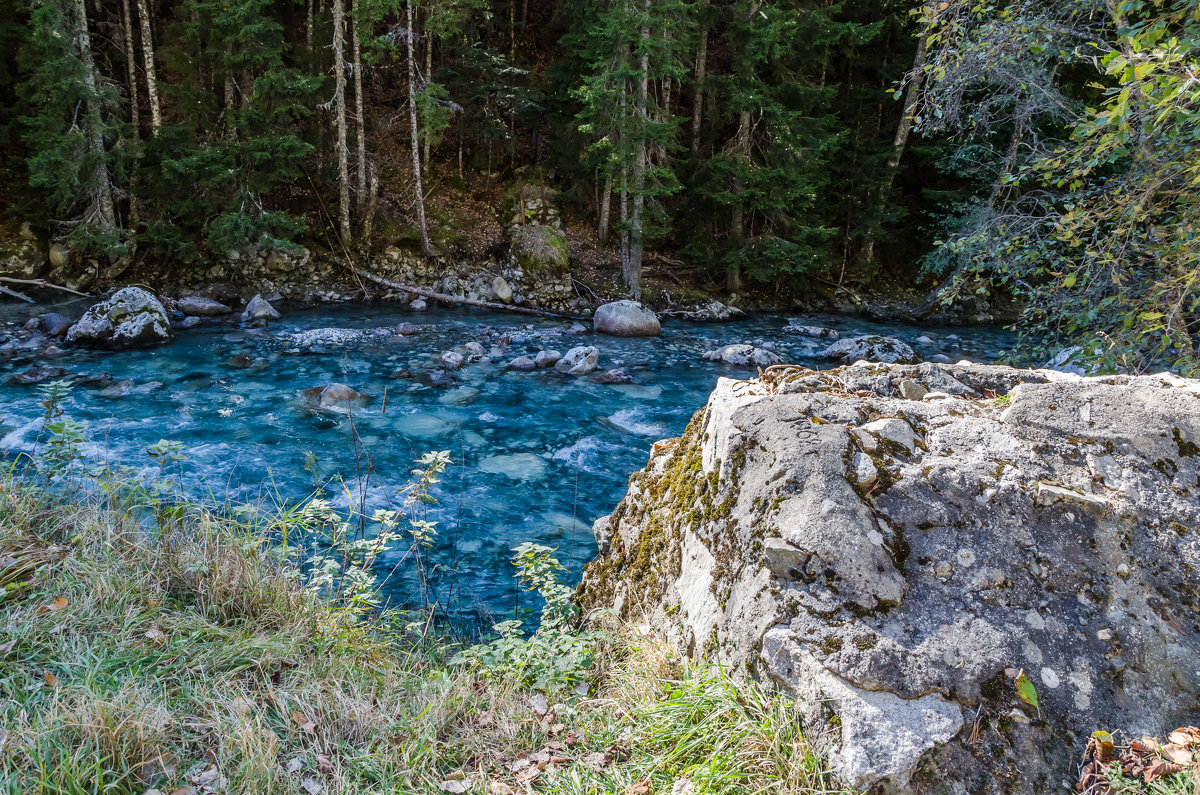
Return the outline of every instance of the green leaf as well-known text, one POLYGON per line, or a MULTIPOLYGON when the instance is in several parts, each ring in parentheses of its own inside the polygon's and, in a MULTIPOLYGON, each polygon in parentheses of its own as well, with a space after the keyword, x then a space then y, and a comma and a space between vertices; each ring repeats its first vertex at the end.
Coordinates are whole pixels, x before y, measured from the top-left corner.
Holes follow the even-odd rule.
POLYGON ((1022 702, 1037 709, 1040 717, 1040 710, 1038 697, 1036 689, 1031 680, 1027 677, 1022 669, 1015 678, 1015 685, 1017 693, 1022 702))
POLYGON ((1077 283, 1077 278, 1075 274, 1068 274, 1063 281, 1063 287, 1068 288, 1072 287, 1077 283))

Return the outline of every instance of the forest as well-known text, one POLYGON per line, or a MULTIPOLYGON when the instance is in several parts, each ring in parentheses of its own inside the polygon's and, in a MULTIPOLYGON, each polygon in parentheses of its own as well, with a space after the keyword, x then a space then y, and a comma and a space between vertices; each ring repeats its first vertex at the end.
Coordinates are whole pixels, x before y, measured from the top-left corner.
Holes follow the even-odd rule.
POLYGON ((877 293, 920 288, 931 304, 974 295, 1012 298, 1022 310, 1018 327, 1032 351, 1075 345, 1108 368, 1144 369, 1159 363, 1195 372, 1200 293, 1196 190, 1200 183, 1200 8, 1183 0, 1012 0, 1008 2, 867 0, 0 0, 0 143, 4 216, 83 257, 122 259, 163 267, 235 251, 317 247, 352 258, 395 245, 428 256, 482 257, 495 242, 473 236, 478 208, 499 205, 504 186, 518 179, 552 187, 567 214, 621 273, 630 295, 641 297, 643 276, 666 260, 699 268, 716 291, 762 290, 784 294, 830 285, 877 293))

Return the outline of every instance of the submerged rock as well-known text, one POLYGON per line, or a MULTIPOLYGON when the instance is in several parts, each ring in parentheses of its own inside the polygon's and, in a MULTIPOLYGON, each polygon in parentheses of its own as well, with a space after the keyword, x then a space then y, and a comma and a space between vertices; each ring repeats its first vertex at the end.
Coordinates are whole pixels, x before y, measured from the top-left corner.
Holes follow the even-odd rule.
POLYGON ((833 726, 828 762, 854 787, 876 793, 1043 793, 1055 791, 1097 726, 1136 737, 1200 721, 1200 625, 1200 500, 1200 381, 1165 376, 1089 378, 995 366, 859 365, 819 373, 796 369, 763 381, 722 381, 680 439, 660 442, 597 538, 610 549, 587 567, 579 593, 584 609, 614 606, 628 618, 661 625, 683 650, 719 660, 734 672, 783 686, 798 699, 808 726, 833 726), (958 398, 911 400, 897 394, 898 386, 950 379, 968 393, 1008 395, 1004 401, 958 398), (1022 669, 1037 689, 1041 710, 1020 701, 1013 680, 1022 669))
POLYGON ((894 338, 875 335, 868 335, 839 340, 817 354, 817 358, 836 361, 848 364, 857 361, 910 364, 920 361, 920 357, 908 344, 894 338))
POLYGON ((705 353, 702 358, 707 361, 722 362, 733 366, 747 368, 764 368, 774 365, 783 363, 783 358, 771 351, 748 344, 734 344, 724 346, 716 350, 705 353))
POLYGON ((638 302, 630 300, 620 300, 604 304, 597 308, 593 316, 593 324, 595 332, 622 337, 635 337, 658 336, 661 332, 661 326, 656 314, 638 302))
POLYGON ((110 298, 94 305, 67 331, 66 340, 69 344, 82 347, 113 350, 120 350, 150 347, 170 342, 174 336, 164 308, 155 296, 140 288, 128 287, 118 291, 110 298))
POLYGON ((561 353, 556 350, 544 350, 537 353, 534 360, 536 365, 539 369, 553 367, 562 357, 561 353))
POLYGON ((9 378, 9 383, 16 385, 28 385, 67 378, 71 375, 69 371, 63 368, 47 366, 34 366, 9 378))
POLYGON ((579 346, 571 349, 554 365, 557 372, 574 376, 583 375, 595 370, 598 365, 598 349, 590 346, 579 346))

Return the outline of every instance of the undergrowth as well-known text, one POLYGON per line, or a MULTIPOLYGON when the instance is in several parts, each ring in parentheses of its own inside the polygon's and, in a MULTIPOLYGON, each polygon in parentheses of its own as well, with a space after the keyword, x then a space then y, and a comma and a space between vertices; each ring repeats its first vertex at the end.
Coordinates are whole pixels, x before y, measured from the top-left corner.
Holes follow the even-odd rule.
POLYGON ((280 548, 270 520, 230 518, 187 503, 152 510, 149 524, 110 488, 73 496, 9 476, 0 488, 0 792, 11 793, 305 793, 541 792, 550 793, 814 793, 839 791, 801 734, 794 708, 751 685, 732 683, 719 669, 692 666, 652 635, 618 624, 592 630, 589 676, 570 690, 533 690, 522 670, 449 664, 458 649, 435 633, 415 631, 411 617, 363 612, 364 599, 338 600, 310 587, 280 548))

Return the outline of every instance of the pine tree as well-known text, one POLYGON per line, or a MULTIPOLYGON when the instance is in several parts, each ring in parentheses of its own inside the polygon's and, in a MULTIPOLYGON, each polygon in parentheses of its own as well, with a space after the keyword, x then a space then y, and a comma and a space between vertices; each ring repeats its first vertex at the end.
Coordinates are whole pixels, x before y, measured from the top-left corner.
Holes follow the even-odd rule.
POLYGON ((85 0, 38 0, 31 9, 29 42, 21 59, 30 77, 19 89, 25 104, 25 141, 30 153, 28 164, 31 185, 45 190, 47 210, 59 235, 68 233, 81 248, 107 254, 124 250, 117 219, 117 199, 111 176, 113 160, 110 143, 116 136, 119 122, 113 118, 119 105, 119 95, 114 86, 100 74, 95 62, 85 0))

